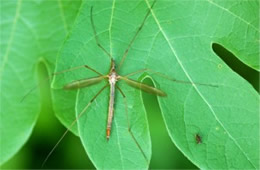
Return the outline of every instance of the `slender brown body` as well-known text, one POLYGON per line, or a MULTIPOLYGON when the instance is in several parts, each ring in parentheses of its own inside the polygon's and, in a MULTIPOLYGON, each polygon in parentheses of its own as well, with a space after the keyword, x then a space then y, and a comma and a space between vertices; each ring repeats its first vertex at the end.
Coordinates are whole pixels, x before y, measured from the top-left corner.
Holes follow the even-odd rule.
POLYGON ((116 83, 118 79, 118 76, 115 70, 115 63, 113 59, 112 59, 110 72, 108 76, 109 80, 110 88, 110 98, 109 103, 108 116, 107 120, 106 137, 108 141, 110 137, 110 135, 112 123, 114 112, 114 107, 115 95, 115 91, 116 83))

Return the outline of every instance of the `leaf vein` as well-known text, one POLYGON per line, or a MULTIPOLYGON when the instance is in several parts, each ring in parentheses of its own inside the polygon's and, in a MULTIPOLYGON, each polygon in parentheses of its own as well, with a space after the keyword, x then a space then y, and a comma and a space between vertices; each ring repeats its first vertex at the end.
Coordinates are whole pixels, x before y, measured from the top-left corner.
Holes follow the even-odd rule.
POLYGON ((115 6, 115 0, 113 0, 111 12, 110 22, 109 29, 108 28, 109 33, 110 47, 110 55, 113 56, 112 47, 112 27, 114 14, 115 6))
POLYGON ((2 76, 4 68, 8 60, 9 53, 11 48, 11 44, 12 45, 15 32, 16 28, 17 20, 19 19, 21 6, 22 2, 22 0, 18 0, 17 5, 16 12, 13 23, 11 30, 11 33, 8 41, 8 45, 4 56, 3 58, 3 62, 0 68, 0 81, 2 78, 2 76))
POLYGON ((123 156, 122 153, 122 149, 121 145, 119 141, 119 135, 118 131, 119 131, 116 119, 115 120, 115 127, 117 134, 117 141, 119 148, 120 159, 122 163, 122 169, 126 169, 124 167, 123 157, 122 159, 123 156))
POLYGON ((60 14, 64 27, 64 28, 67 34, 68 32, 68 28, 64 13, 61 0, 58 0, 58 5, 60 10, 60 14))
POLYGON ((208 2, 217 7, 225 11, 233 16, 238 19, 250 26, 258 32, 260 32, 255 26, 245 20, 239 16, 235 14, 226 8, 225 8, 222 6, 216 3, 215 3, 211 0, 207 0, 208 2))
POLYGON ((195 85, 192 79, 182 63, 170 41, 159 22, 159 21, 156 16, 153 9, 151 9, 151 6, 148 0, 145 0, 148 7, 151 11, 151 13, 157 25, 163 36, 170 48, 178 63, 190 82, 191 82, 196 91, 209 108, 216 120, 223 128, 227 133, 228 135, 234 142, 241 151, 245 156, 246 158, 254 168, 256 168, 254 164, 251 161, 248 156, 238 143, 234 138, 227 130, 224 125, 219 119, 216 114, 212 106, 211 105, 205 98, 198 88, 196 84, 195 85))

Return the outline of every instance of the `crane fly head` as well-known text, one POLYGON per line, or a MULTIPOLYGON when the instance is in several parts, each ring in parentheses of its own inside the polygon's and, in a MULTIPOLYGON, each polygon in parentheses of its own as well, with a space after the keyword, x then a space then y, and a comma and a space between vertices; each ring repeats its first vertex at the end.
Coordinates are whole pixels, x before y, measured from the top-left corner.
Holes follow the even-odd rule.
POLYGON ((112 57, 111 62, 110 72, 115 72, 116 66, 115 65, 115 61, 112 57))
POLYGON ((115 60, 113 59, 111 59, 111 63, 110 72, 108 76, 109 82, 111 84, 116 84, 114 83, 118 80, 118 76, 116 72, 115 60))

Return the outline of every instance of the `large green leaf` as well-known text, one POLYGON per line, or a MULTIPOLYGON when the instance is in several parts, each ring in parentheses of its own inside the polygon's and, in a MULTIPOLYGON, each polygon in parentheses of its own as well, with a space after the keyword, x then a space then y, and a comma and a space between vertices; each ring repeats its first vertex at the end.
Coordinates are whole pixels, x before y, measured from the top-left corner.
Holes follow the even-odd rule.
POLYGON ((40 61, 45 63, 48 68, 49 72, 53 72, 55 62, 55 58, 71 26, 78 11, 79 6, 82 2, 73 3, 66 1, 38 1, 6 0, 2 0, 0 5, 1 9, 1 46, 0 51, 1 57, 0 70, 1 96, 0 100, 1 106, 1 121, 0 125, 1 137, 1 143, 0 164, 2 164, 10 158, 19 150, 29 137, 37 119, 40 109, 39 90, 33 91, 25 100, 21 101, 25 94, 37 84, 37 66, 40 61))
MULTIPOLYGON (((239 59, 255 69, 259 69, 258 59, 259 53, 259 32, 257 11, 259 7, 257 1, 162 1, 158 0, 139 35, 131 47, 122 67, 118 73, 124 75, 145 68, 165 74, 167 78, 148 72, 130 77, 139 81, 143 76, 148 75, 152 77, 157 87, 167 93, 167 97, 159 97, 160 108, 171 139, 185 155, 200 168, 259 168, 259 157, 257 148, 259 148, 259 133, 258 95, 251 85, 226 65, 212 50, 212 43, 218 43, 233 52, 239 59), (186 84, 172 81, 171 78, 191 82, 186 84), (199 85, 203 83, 208 85, 199 85)), ((134 36, 152 2, 148 1, 88 1, 83 4, 81 11, 69 38, 64 45, 61 51, 56 70, 59 71, 86 64, 92 67, 103 74, 107 74, 110 66, 110 59, 96 44, 90 20, 90 10, 93 6, 93 16, 99 40, 106 50, 110 52, 118 66, 128 44, 134 36)), ((94 101, 80 119, 78 125, 80 138, 89 156, 97 168, 147 168, 148 165, 136 143, 128 132, 124 100, 117 89, 116 93, 115 116, 113 121, 111 138, 107 142, 105 135, 109 96, 109 90, 107 87, 94 101)), ((149 131, 140 91, 129 87, 126 83, 119 81, 119 86, 126 95, 128 113, 131 127, 134 135, 148 159, 151 157, 151 148, 149 131)), ((91 100, 106 83, 106 79, 101 84, 78 90, 77 99, 66 99, 66 102, 76 102, 76 112, 78 116, 91 100)), ((58 76, 53 85, 57 89, 74 80, 90 77, 98 75, 84 68, 58 76)))

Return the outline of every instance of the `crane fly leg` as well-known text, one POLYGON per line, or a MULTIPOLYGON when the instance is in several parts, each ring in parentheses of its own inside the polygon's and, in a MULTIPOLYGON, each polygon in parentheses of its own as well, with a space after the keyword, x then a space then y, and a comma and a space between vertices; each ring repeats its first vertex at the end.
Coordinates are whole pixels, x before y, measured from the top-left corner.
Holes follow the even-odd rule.
MULTIPOLYGON (((96 73, 101 76, 102 76, 104 75, 100 73, 94 69, 87 65, 83 65, 79 66, 73 67, 72 68, 65 70, 57 72, 51 74, 51 76, 46 78, 43 80, 44 82, 51 79, 56 75, 58 75, 68 72, 76 70, 83 68, 86 68, 96 73)), ((37 84, 33 87, 24 95, 20 101, 21 102, 23 102, 29 95, 30 94, 40 85, 39 83, 37 84)))
POLYGON ((158 72, 156 72, 148 68, 144 68, 128 74, 123 77, 127 78, 131 76, 135 75, 139 73, 142 73, 146 71, 151 73, 150 75, 154 74, 165 79, 178 83, 191 84, 191 85, 193 84, 203 86, 218 87, 218 85, 210 84, 196 82, 192 82, 183 80, 178 80, 170 77, 162 73, 158 72))
POLYGON ((138 70, 134 72, 128 74, 123 77, 129 77, 139 73, 142 73, 146 71, 149 71, 151 69, 143 68, 145 69, 138 70))
POLYGON ((43 167, 48 159, 52 154, 62 140, 66 135, 70 129, 71 129, 81 116, 85 113, 88 108, 93 102, 101 93, 106 87, 108 87, 109 84, 107 84, 101 88, 97 93, 84 108, 77 116, 75 120, 74 120, 63 134, 55 145, 49 153, 43 162, 41 167, 43 167))
POLYGON ((76 70, 83 68, 86 68, 95 73, 101 76, 102 76, 104 75, 100 73, 94 69, 87 65, 80 65, 82 66, 78 66, 74 67, 61 71, 53 73, 52 72, 52 77, 56 75, 62 74, 68 72, 76 70))
POLYGON ((103 47, 99 41, 97 34, 97 32, 94 24, 93 15, 93 6, 91 6, 90 15, 92 28, 94 33, 95 40, 98 47, 102 50, 103 50, 104 53, 107 54, 110 59, 112 59, 112 57, 110 53, 103 47))
POLYGON ((151 10, 153 7, 156 1, 157 0, 155 0, 151 6, 148 10, 141 24, 138 28, 134 36, 130 42, 127 48, 124 53, 119 65, 118 70, 119 71, 124 62, 126 57, 128 54, 130 48, 136 39, 138 35, 142 29, 144 25, 146 20, 151 12, 151 10))
POLYGON ((125 110, 127 121, 128 127, 128 131, 130 134, 135 143, 141 152, 143 156, 147 163, 149 163, 149 162, 143 150, 138 142, 135 137, 131 130, 131 127, 130 122, 128 116, 127 104, 127 100, 125 95, 121 89, 116 85, 116 87, 119 91, 120 93, 123 97, 125 106, 125 110))

